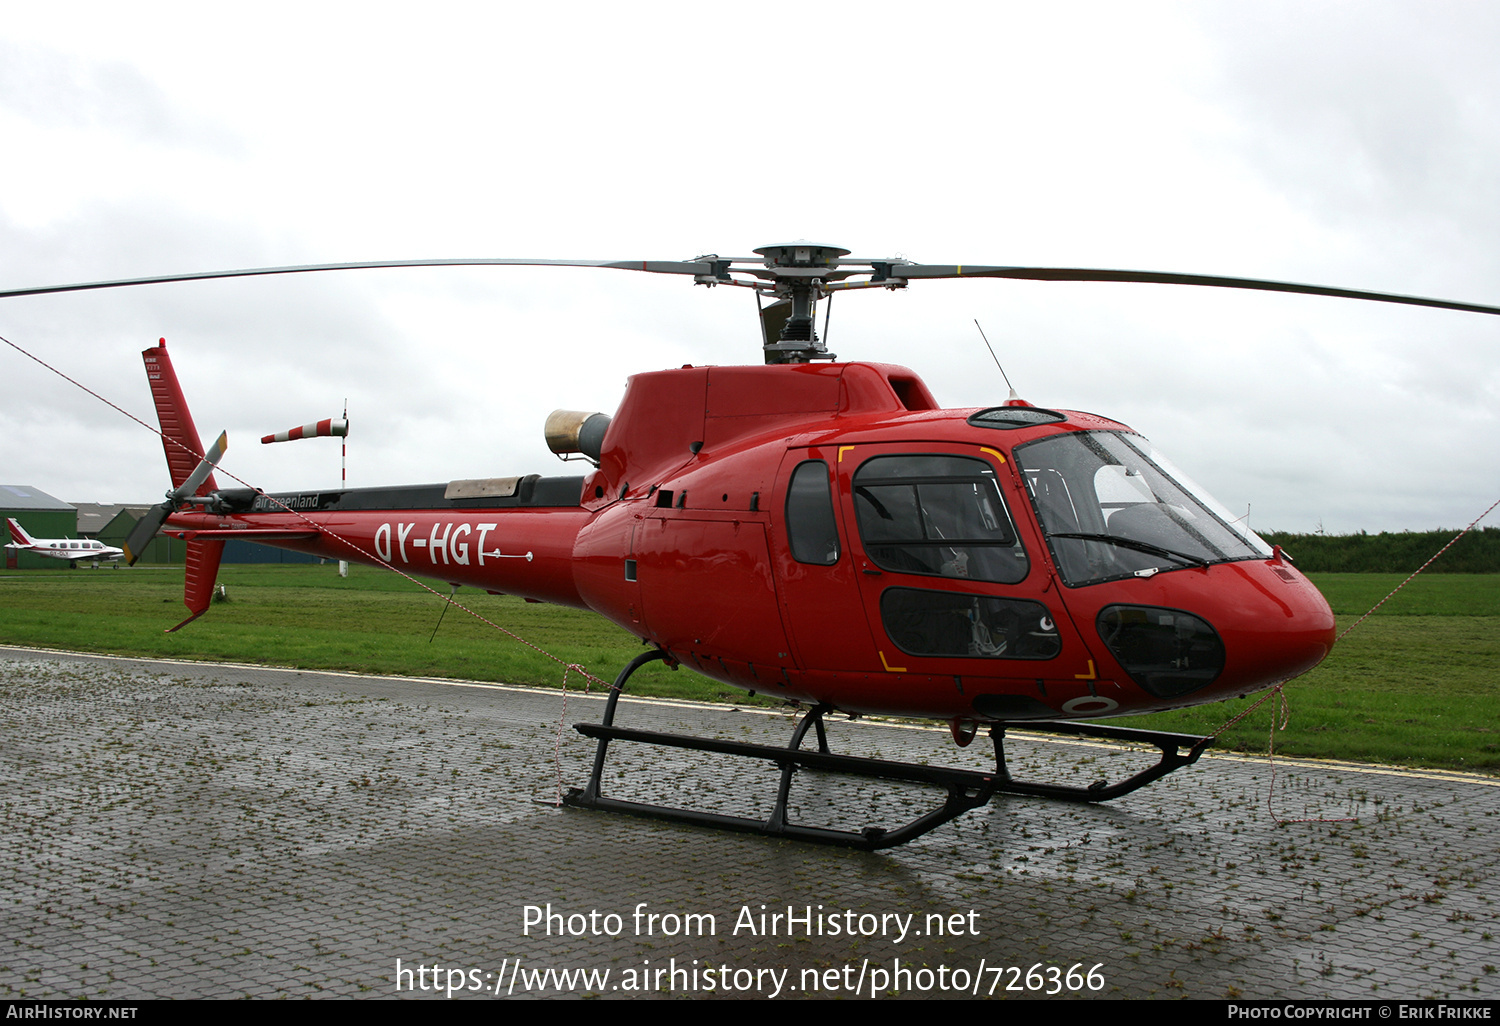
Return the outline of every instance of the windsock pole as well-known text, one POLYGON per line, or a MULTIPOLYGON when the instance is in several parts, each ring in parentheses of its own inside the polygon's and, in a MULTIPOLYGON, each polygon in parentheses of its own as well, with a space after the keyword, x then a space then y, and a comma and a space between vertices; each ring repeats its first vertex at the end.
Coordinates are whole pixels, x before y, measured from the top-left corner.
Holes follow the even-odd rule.
MULTIPOLYGON (((341 437, 341 489, 347 489, 346 463, 347 451, 347 426, 348 422, 347 409, 347 396, 344 401, 343 412, 343 419, 345 426, 345 432, 341 437)), ((344 560, 339 560, 339 576, 346 579, 348 575, 348 562, 344 560)))

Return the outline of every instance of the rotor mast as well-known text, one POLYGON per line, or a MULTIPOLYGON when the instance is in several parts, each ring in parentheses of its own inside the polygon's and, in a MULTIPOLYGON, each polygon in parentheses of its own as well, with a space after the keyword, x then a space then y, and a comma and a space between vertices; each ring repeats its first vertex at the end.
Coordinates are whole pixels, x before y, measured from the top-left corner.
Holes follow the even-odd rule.
POLYGON ((815 316, 817 302, 829 295, 826 287, 841 258, 850 254, 848 249, 800 241, 757 248, 753 252, 762 258, 774 284, 763 290, 777 297, 774 302, 761 308, 765 360, 766 364, 799 363, 822 359, 836 359, 835 354, 829 353, 816 333, 815 316))

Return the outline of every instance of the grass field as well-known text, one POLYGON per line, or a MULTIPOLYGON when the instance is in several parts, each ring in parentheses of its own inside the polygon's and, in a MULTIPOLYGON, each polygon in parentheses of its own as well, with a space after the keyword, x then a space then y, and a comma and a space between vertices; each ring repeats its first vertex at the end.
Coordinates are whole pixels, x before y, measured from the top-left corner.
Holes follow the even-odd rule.
MULTIPOLYGON (((391 573, 357 566, 342 580, 333 565, 228 565, 219 574, 230 598, 180 633, 162 633, 183 617, 180 568, 8 571, 0 575, 0 643, 125 654, 558 685, 566 663, 579 663, 606 680, 641 650, 639 641, 592 614, 461 589, 456 600, 557 657, 559 664, 455 608, 438 624, 442 600, 391 573)), ((1431 575, 1421 576, 1354 631, 1316 671, 1290 684, 1291 724, 1274 741, 1279 754, 1500 772, 1500 575, 1431 575)), ((1353 622, 1402 580, 1398 574, 1314 574, 1344 627, 1353 622)), ((651 664, 632 678, 631 693, 747 703, 748 696, 691 672, 651 664)), ((1137 726, 1210 734, 1252 701, 1246 700, 1117 721, 1137 726)), ((1222 737, 1217 747, 1264 752, 1271 718, 1269 703, 1222 737)))
MULTIPOLYGON (((351 565, 348 578, 338 578, 335 565, 282 565, 225 565, 218 576, 229 597, 187 628, 170 635, 163 631, 183 618, 181 567, 12 572, 0 576, 0 642, 124 654, 559 686, 565 663, 576 663, 608 681, 643 648, 639 640, 590 613, 461 588, 454 600, 558 658, 553 660, 454 607, 445 612, 443 600, 393 573, 351 565)), ((632 677, 632 692, 713 700, 734 691, 689 671, 672 672, 654 663, 632 677)))
MULTIPOLYGON (((1500 769, 1500 575, 1422 575, 1351 632, 1316 670, 1285 687, 1292 714, 1287 729, 1276 734, 1275 751, 1291 755, 1494 772, 1500 769)), ((1334 609, 1342 632, 1405 578, 1402 574, 1317 574, 1311 575, 1334 609)), ((1133 725, 1207 734, 1252 703, 1250 699, 1131 719, 1133 725)), ((1269 702, 1244 723, 1225 734, 1218 747, 1265 752, 1271 719, 1269 702)))

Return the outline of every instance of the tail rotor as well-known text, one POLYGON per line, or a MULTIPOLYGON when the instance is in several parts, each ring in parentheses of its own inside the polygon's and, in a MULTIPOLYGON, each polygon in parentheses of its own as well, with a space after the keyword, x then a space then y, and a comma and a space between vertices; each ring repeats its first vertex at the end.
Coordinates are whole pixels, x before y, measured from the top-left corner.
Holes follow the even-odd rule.
POLYGON ((170 515, 187 506, 208 503, 213 495, 199 496, 195 494, 210 477, 227 448, 227 432, 221 432, 219 438, 182 484, 167 493, 165 502, 153 506, 136 524, 124 544, 128 564, 133 566, 170 515))

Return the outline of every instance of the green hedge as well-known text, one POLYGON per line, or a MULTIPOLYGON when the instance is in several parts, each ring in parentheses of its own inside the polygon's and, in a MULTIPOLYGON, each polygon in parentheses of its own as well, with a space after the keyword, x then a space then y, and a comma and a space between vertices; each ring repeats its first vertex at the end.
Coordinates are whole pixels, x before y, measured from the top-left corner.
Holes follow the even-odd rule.
MULTIPOLYGON (((1281 545, 1302 572, 1373 573, 1410 573, 1414 571, 1452 540, 1460 529, 1370 534, 1364 532, 1347 535, 1296 534, 1284 532, 1258 532, 1269 544, 1281 545)), ((1500 528, 1487 527, 1472 530, 1436 561, 1430 569, 1434 572, 1487 574, 1500 573, 1500 528)))

